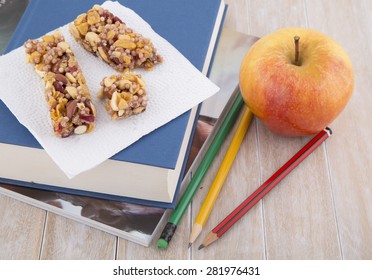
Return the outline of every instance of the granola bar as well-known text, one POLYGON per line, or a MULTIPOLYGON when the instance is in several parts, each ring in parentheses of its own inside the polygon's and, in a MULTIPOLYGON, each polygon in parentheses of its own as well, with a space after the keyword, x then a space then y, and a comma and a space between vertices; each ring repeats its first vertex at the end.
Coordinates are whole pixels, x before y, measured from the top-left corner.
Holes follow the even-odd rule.
POLYGON ((33 64, 36 71, 43 79, 46 100, 48 105, 55 135, 63 138, 75 134, 82 134, 93 131, 96 112, 94 105, 92 103, 90 94, 85 79, 72 51, 59 30, 53 34, 44 36, 39 40, 29 40, 24 43, 25 51, 27 55, 28 62, 33 64))
POLYGON ((102 99, 106 98, 105 107, 112 119, 112 120, 126 118, 134 114, 145 112, 148 100, 146 93, 146 85, 140 74, 137 74, 133 72, 125 72, 127 73, 116 75, 112 75, 103 79, 101 83, 101 89, 98 97, 102 99))
POLYGON ((86 13, 79 15, 73 22, 69 24, 69 30, 73 37, 88 51, 94 54, 119 72, 123 72, 129 70, 139 67, 144 68, 147 70, 151 69, 157 64, 163 61, 162 57, 158 54, 156 49, 148 38, 144 38, 141 34, 135 32, 120 19, 107 10, 98 5, 96 5, 86 13))

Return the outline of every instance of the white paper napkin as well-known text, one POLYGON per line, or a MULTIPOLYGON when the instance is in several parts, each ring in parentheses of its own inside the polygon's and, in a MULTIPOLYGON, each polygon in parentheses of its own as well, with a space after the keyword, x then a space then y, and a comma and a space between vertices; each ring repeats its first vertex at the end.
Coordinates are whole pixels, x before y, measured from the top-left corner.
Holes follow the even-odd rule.
POLYGON ((150 26, 139 16, 133 11, 115 2, 106 1, 102 6, 125 21, 127 25, 142 35, 151 39, 159 54, 163 56, 164 62, 150 71, 135 69, 136 73, 141 73, 147 84, 147 92, 149 100, 147 109, 144 113, 121 120, 111 121, 110 117, 104 108, 103 102, 96 97, 100 87, 100 81, 105 77, 117 72, 78 45, 68 32, 67 24, 60 29, 73 50, 85 77, 97 111, 95 131, 87 134, 75 135, 61 139, 54 135, 52 128, 41 79, 34 70, 32 65, 25 62, 25 54, 23 46, 0 57, 0 98, 18 119, 34 136, 50 156, 69 178, 96 166, 136 141, 140 138, 170 121, 203 101, 217 92, 219 88, 211 82, 202 74, 166 40, 154 32, 150 26))

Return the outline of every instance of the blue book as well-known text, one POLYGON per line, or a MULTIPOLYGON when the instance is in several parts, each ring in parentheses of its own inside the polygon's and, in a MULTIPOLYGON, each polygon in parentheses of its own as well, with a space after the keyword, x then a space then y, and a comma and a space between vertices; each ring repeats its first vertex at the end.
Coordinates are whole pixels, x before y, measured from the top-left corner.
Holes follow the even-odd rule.
MULTIPOLYGON (((17 121, 4 104, 0 100, 0 181, 17 185, 121 201, 164 207, 174 207, 185 168, 185 164, 198 113, 198 108, 192 109, 146 136, 97 167, 70 180, 59 169, 46 154, 30 132, 17 121), (127 176, 129 184, 117 184, 118 179, 127 176)), ((151 25, 154 30, 177 48, 197 68, 206 75, 223 17, 225 6, 221 0, 170 0, 154 1, 146 0, 126 1, 118 1, 125 6, 132 9, 151 25)), ((9 51, 22 45, 28 38, 37 38, 49 31, 74 20, 78 14, 88 11, 94 4, 100 4, 104 1, 63 1, 31 0, 6 50, 9 51)))

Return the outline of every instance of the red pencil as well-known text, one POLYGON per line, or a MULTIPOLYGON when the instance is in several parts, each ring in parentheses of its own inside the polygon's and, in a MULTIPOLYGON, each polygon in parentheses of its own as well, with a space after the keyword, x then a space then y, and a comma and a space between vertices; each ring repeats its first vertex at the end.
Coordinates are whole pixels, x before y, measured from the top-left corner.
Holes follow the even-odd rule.
POLYGON ((228 230, 246 213, 262 198, 271 190, 287 175, 296 167, 310 154, 329 137, 332 133, 331 129, 327 127, 319 133, 276 172, 245 200, 221 222, 207 235, 203 242, 199 247, 199 250, 209 245, 220 238, 224 233, 228 230))

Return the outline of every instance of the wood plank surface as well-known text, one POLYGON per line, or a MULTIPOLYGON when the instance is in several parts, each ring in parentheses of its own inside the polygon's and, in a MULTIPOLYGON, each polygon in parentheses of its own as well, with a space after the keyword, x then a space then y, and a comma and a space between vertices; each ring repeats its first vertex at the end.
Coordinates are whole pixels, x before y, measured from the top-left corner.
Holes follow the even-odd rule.
POLYGON ((48 212, 46 221, 45 236, 42 248, 41 259, 55 259, 59 260, 66 259, 76 260, 99 259, 114 259, 116 255, 116 247, 117 237, 74 221, 58 215, 48 212))
POLYGON ((311 137, 290 138, 277 136, 268 131, 258 119, 254 119, 245 138, 212 213, 201 235, 190 249, 187 248, 191 225, 207 192, 232 137, 232 132, 218 154, 167 250, 159 252, 154 243, 147 248, 73 221, 4 196, 0 194, 0 259, 239 259, 372 259, 372 127, 369 116, 372 109, 371 81, 372 71, 371 61, 372 53, 372 16, 372 0, 353 1, 349 0, 279 0, 275 1, 225 0, 229 7, 225 22, 225 26, 244 33, 261 37, 281 27, 298 26, 313 28, 330 35, 344 47, 353 61, 355 73, 355 92, 343 113, 330 125, 334 134, 290 174, 227 233, 221 240, 202 250, 197 249, 207 232, 212 228, 301 148, 311 137))
POLYGON ((46 211, 37 208, 18 201, 0 194, 0 204, 1 208, 0 213, 0 259, 16 260, 29 259, 39 259, 43 236, 46 211))

